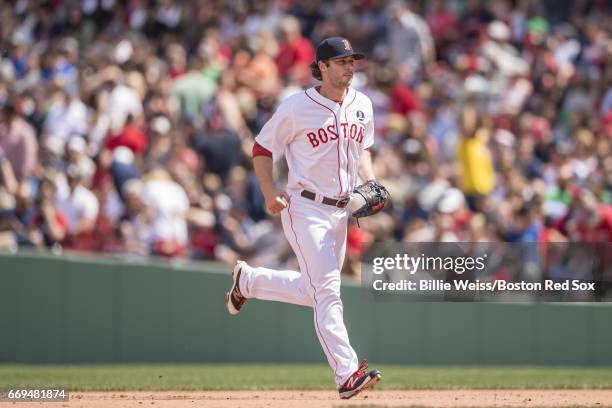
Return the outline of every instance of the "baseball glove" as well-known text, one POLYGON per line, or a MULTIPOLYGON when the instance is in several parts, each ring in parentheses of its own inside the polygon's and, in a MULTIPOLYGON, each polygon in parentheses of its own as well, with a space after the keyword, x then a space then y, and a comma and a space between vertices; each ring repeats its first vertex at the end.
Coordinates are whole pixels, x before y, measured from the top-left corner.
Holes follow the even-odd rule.
POLYGON ((362 217, 370 216, 381 211, 384 207, 389 198, 389 194, 386 188, 375 180, 369 180, 364 183, 356 187, 353 191, 353 195, 360 195, 366 203, 351 214, 358 219, 362 217))

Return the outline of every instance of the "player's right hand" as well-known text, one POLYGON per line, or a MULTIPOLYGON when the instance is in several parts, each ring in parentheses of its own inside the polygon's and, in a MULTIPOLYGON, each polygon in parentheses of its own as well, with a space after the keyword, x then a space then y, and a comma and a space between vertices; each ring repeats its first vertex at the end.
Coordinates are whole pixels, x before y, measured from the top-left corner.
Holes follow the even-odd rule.
POLYGON ((280 190, 276 190, 264 196, 266 207, 268 211, 272 214, 277 214, 287 207, 290 200, 289 195, 284 191, 280 190))

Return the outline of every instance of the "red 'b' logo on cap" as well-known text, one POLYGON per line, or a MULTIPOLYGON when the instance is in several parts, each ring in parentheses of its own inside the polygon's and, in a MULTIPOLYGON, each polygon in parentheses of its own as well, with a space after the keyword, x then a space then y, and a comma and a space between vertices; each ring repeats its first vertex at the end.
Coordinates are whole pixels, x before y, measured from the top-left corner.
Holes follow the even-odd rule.
POLYGON ((348 40, 344 39, 343 41, 342 39, 345 49, 351 51, 352 51, 351 45, 350 44, 348 40))

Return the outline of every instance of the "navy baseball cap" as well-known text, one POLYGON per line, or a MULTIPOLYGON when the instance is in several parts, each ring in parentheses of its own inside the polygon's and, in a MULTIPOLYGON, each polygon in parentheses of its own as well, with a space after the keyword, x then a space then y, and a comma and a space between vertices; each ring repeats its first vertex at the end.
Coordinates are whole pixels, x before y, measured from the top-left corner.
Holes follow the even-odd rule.
POLYGON ((360 53, 355 53, 350 43, 346 38, 340 37, 331 37, 326 39, 325 39, 319 43, 316 49, 316 62, 342 58, 352 56, 357 60, 365 58, 365 55, 360 53))

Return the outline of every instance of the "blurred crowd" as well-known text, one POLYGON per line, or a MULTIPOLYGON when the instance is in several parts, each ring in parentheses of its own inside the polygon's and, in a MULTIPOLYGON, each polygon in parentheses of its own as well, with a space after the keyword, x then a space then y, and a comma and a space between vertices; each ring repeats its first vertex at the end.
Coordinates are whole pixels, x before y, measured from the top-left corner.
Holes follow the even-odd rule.
POLYGON ((317 42, 333 34, 348 37, 356 49, 370 57, 359 64, 352 84, 373 99, 377 139, 373 151, 375 173, 391 192, 392 203, 383 213, 350 227, 347 269, 377 240, 395 239, 399 241, 612 242, 612 2, 599 0, 379 1, 210 0, 203 2, 163 0, 48 0, 0 0, 0 248, 28 246, 102 252, 134 256, 159 256, 234 262, 237 258, 268 266, 296 265, 278 218, 268 216, 252 170, 250 154, 255 136, 282 99, 315 83, 309 69, 317 42))

